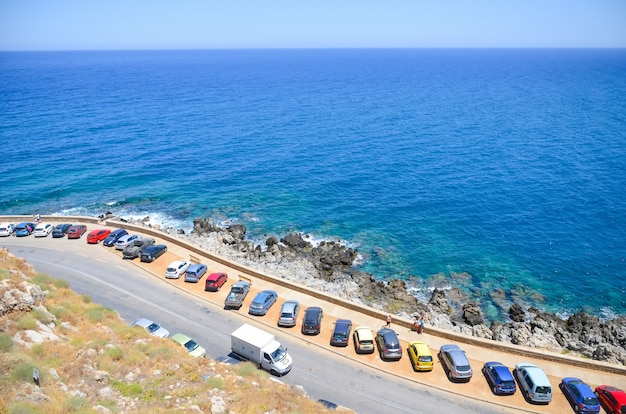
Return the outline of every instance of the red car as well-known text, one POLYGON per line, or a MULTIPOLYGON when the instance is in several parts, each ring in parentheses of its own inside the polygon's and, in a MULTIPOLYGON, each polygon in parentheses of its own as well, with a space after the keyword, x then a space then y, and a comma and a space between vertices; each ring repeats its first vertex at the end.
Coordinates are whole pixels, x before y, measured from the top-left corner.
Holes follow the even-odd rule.
POLYGON ((87 229, 85 225, 75 225, 71 227, 70 228, 67 233, 67 238, 70 239, 78 239, 85 233, 87 229))
POLYGON ((626 413, 626 392, 613 386, 607 385, 601 385, 595 388, 595 392, 603 408, 610 414, 619 414, 626 413))
POLYGON ((101 241, 105 239, 110 234, 111 230, 105 229, 98 229, 90 232, 87 237, 87 243, 94 244, 96 244, 101 241))
POLYGON ((205 291, 211 291, 215 292, 220 290, 220 288, 224 285, 228 278, 227 273, 211 273, 207 278, 205 284, 205 291))

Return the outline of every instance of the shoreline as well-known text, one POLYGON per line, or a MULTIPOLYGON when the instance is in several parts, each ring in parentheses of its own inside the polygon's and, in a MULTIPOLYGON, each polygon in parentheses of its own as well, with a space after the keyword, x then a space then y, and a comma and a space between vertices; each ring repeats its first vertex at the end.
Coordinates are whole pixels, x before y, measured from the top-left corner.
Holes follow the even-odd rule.
MULTIPOLYGON (((453 286, 443 289, 435 287, 425 303, 418 300, 402 280, 380 281, 371 275, 352 268, 357 252, 337 242, 327 241, 314 246, 299 233, 292 233, 280 238, 269 236, 263 246, 246 239, 246 227, 239 224, 222 227, 209 219, 200 218, 194 220, 194 228, 189 234, 172 228, 162 228, 148 224, 146 219, 132 222, 147 227, 154 228, 229 260, 246 266, 261 272, 312 288, 367 307, 412 320, 419 315, 425 315, 426 325, 465 335, 555 352, 572 353, 595 360, 617 364, 626 365, 626 316, 618 316, 609 320, 601 320, 596 316, 580 311, 566 318, 524 304, 514 303, 508 307, 504 321, 487 321, 478 303, 470 300, 460 289, 453 286)), ((505 292, 493 291, 491 297, 495 300, 505 292)), ((456 277, 467 277, 461 273, 456 277)))
MULTIPOLYGON (((611 364, 626 365, 626 316, 617 316, 610 320, 601 320, 596 316, 580 311, 564 319, 556 314, 544 312, 534 307, 516 303, 507 308, 504 320, 488 322, 478 303, 471 301, 458 287, 434 288, 426 301, 419 301, 411 292, 404 280, 379 281, 374 276, 352 268, 358 252, 335 241, 322 241, 315 247, 299 233, 292 233, 280 238, 269 236, 263 246, 246 239, 246 227, 237 223, 224 228, 209 219, 197 218, 192 231, 187 234, 184 230, 152 224, 149 217, 138 220, 127 220, 109 213, 92 218, 95 225, 107 221, 107 226, 122 227, 124 223, 157 231, 233 262, 263 273, 314 289, 374 310, 412 320, 418 315, 425 315, 426 329, 430 326, 457 334, 559 353, 567 353, 611 364)), ((491 295, 496 301, 502 292, 493 291, 491 295)), ((56 222, 61 216, 52 216, 56 222)), ((461 278, 468 275, 458 274, 461 278)))

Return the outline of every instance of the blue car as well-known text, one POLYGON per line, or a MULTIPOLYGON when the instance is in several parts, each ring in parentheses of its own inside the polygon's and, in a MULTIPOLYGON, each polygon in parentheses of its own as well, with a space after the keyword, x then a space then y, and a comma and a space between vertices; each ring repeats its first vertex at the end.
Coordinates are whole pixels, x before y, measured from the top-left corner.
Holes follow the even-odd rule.
POLYGON ((34 223, 27 222, 23 222, 21 223, 20 223, 15 227, 14 232, 15 236, 20 237, 29 236, 34 231, 35 225, 34 223))
POLYGON ((494 395, 513 395, 516 391, 516 386, 514 378, 508 367, 499 362, 488 362, 483 365, 482 371, 494 395))
POLYGON ((128 232, 124 229, 118 229, 114 230, 104 239, 103 244, 105 246, 110 247, 114 246, 117 241, 124 235, 128 235, 128 232))
POLYGON ((588 385, 580 379, 572 377, 567 377, 562 379, 562 381, 559 385, 561 390, 576 413, 596 414, 600 414, 600 403, 596 395, 589 385, 588 385))
POLYGON ((265 315, 272 305, 277 301, 278 295, 275 291, 269 290, 265 290, 258 293, 250 305, 249 310, 249 314, 263 316, 261 315, 265 315))

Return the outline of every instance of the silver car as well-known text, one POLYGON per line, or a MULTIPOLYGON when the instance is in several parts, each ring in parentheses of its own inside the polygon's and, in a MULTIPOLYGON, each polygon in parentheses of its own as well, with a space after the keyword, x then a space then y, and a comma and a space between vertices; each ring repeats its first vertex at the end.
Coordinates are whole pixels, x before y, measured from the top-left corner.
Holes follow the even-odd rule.
POLYGON ((115 246, 116 250, 123 250, 128 246, 132 244, 135 240, 139 240, 143 237, 139 234, 135 234, 131 235, 128 234, 123 236, 115 243, 115 246))
POLYGON ((377 333, 376 337, 376 341, 381 359, 386 360, 400 360, 402 357, 402 349, 399 340, 395 331, 391 329, 385 328, 381 328, 377 333))
POLYGON ((300 305, 298 301, 292 300, 288 300, 283 303, 278 321, 278 326, 289 327, 295 326, 297 322, 297 317, 300 309, 300 305))
POLYGON ((158 324, 157 323, 145 318, 141 318, 132 322, 131 326, 139 326, 143 328, 150 334, 161 338, 165 338, 169 336, 169 332, 158 324))
POLYGON ((473 374, 472 369, 465 353, 459 346, 453 344, 441 345, 439 354, 439 358, 445 368, 448 377, 450 381, 462 381, 469 382, 473 374))

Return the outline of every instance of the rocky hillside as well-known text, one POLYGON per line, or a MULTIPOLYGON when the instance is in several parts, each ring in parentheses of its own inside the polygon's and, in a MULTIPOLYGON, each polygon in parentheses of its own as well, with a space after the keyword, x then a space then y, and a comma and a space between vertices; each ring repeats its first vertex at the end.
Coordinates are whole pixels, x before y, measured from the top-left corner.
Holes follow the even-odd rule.
MULTIPOLYGON (((0 249, 0 402, 0 413, 172 413, 313 413, 328 412, 325 407, 307 397, 302 389, 279 382, 249 363, 230 365, 217 362, 208 358, 193 358, 171 341, 150 336, 142 328, 131 328, 113 311, 91 302, 90 297, 72 292, 65 281, 43 274, 38 274, 25 262, 0 249)), ((338 412, 350 412, 340 408, 338 412)))

